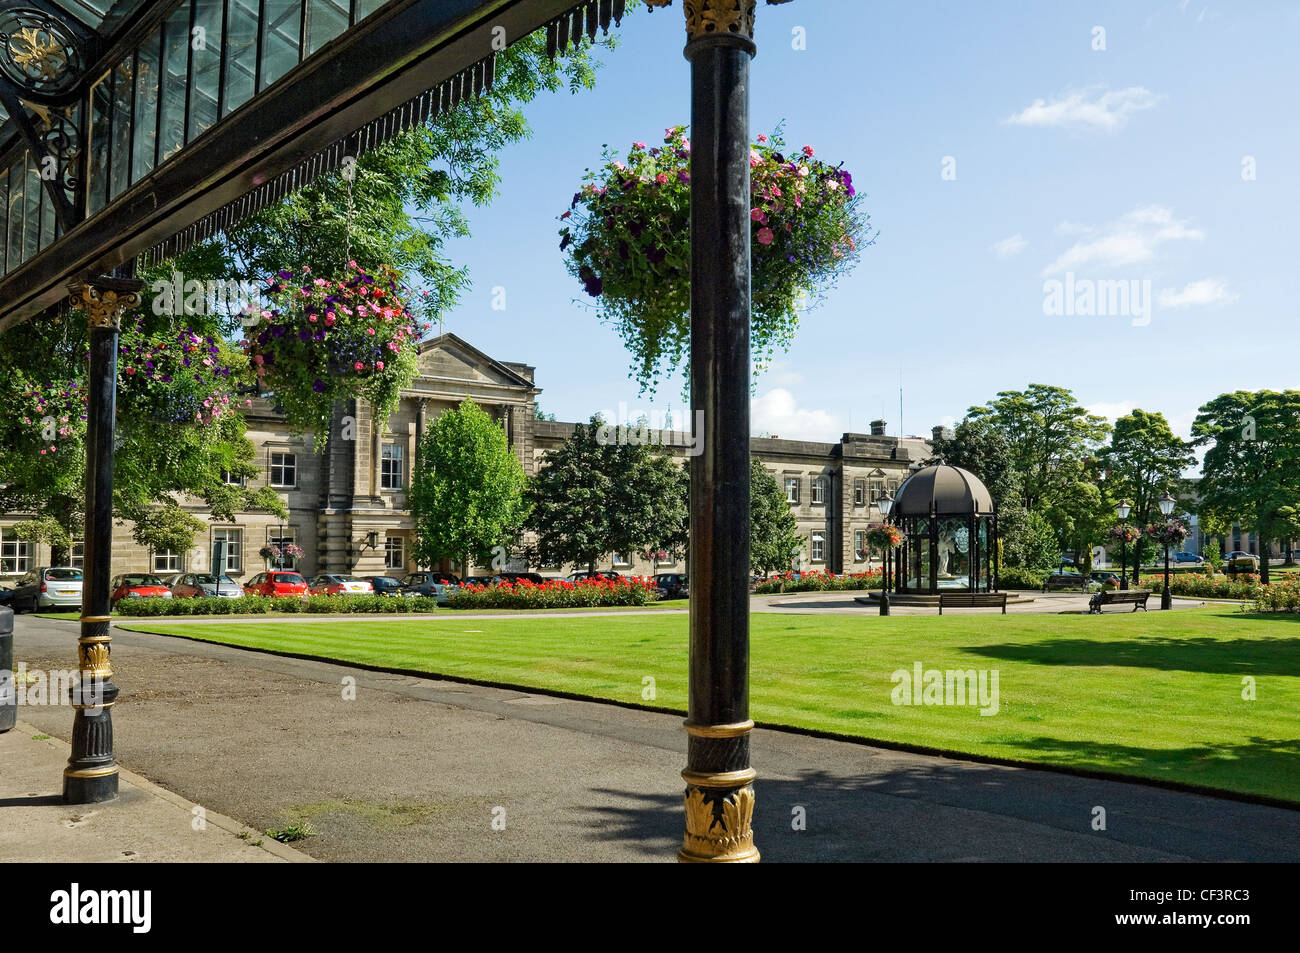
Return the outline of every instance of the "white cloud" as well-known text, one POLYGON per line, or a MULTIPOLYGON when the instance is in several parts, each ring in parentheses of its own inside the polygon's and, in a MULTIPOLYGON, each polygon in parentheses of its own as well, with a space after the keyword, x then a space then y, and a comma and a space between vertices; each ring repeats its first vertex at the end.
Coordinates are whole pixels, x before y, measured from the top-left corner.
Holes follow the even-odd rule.
POLYGON ((995 243, 992 247, 998 258, 1006 259, 1017 255, 1027 247, 1028 242, 1018 233, 995 243))
POLYGON ((842 419, 830 411, 800 407, 794 393, 784 388, 774 388, 754 398, 751 404, 751 428, 754 433, 766 433, 778 435, 782 438, 832 442, 839 440, 845 431, 842 419))
POLYGON ((1204 239, 1205 234, 1202 230, 1191 227, 1186 220, 1176 220, 1169 208, 1156 205, 1138 207, 1113 222, 1094 227, 1065 222, 1057 227, 1057 232, 1064 235, 1078 235, 1079 240, 1042 271, 1042 277, 1089 267, 1118 268, 1152 262, 1160 245, 1175 241, 1204 239))
POLYGON ((1158 297, 1158 303, 1161 308, 1174 309, 1230 302, 1237 299, 1237 295, 1230 292, 1225 279, 1208 278, 1188 283, 1180 292, 1170 288, 1161 290, 1158 297))
POLYGON ((761 379, 765 385, 776 388, 794 388, 803 382, 803 374, 795 370, 792 361, 782 359, 773 361, 761 372, 761 379))
POLYGON ((1004 119, 1004 124, 1038 127, 1054 127, 1075 130, 1113 132, 1122 127, 1133 113, 1154 107, 1162 97, 1140 86, 1129 87, 1121 90, 1110 90, 1102 86, 1091 86, 1078 90, 1067 90, 1049 102, 1039 98, 1023 110, 1004 119))

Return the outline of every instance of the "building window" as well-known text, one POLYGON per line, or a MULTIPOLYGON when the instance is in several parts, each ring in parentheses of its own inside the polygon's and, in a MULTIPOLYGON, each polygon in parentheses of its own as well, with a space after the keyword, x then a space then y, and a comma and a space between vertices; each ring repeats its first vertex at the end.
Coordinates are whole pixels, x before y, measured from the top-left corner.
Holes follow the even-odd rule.
POLYGON ((242 573, 242 529, 217 529, 213 531, 214 547, 217 542, 226 542, 225 570, 227 573, 238 574, 242 573))
POLYGON ((811 503, 816 504, 820 504, 825 503, 826 477, 822 476, 812 477, 811 484, 811 503))
POLYGON ((617 567, 630 567, 632 563, 631 559, 628 555, 620 553, 613 553, 613 564, 617 567))
POLYGON ((811 560, 814 562, 824 562, 825 558, 825 536, 821 533, 813 533, 811 536, 811 560))
POLYGON ((854 548, 856 561, 861 561, 867 558, 865 535, 865 531, 858 530, 854 532, 854 548))
POLYGON ((0 530, 0 574, 10 575, 23 574, 31 570, 34 556, 34 548, 32 543, 20 539, 13 529, 0 530))
POLYGON ((271 456, 270 479, 270 485, 274 487, 296 487, 296 454, 292 453, 273 452, 271 456))
POLYGON ((84 540, 73 540, 69 553, 69 566, 85 569, 85 545, 84 540))
POLYGON ((391 570, 401 570, 405 568, 404 538, 400 536, 387 536, 385 542, 385 568, 391 570))
POLYGON ((382 446, 381 457, 381 488, 387 490, 401 490, 403 486, 404 473, 403 460, 403 447, 398 444, 386 444, 382 446))
POLYGON ((870 501, 874 506, 884 496, 885 484, 883 479, 876 479, 872 478, 870 486, 870 501))
POLYGON ((866 498, 865 483, 864 479, 855 479, 854 484, 854 496, 853 501, 855 506, 863 506, 866 498))
POLYGON ((787 502, 795 504, 799 503, 800 499, 800 479, 797 477, 787 477, 785 480, 786 498, 787 502))
POLYGON ((224 469, 220 471, 220 479, 224 484, 234 486, 243 486, 244 482, 243 477, 233 474, 229 471, 224 469))
POLYGON ((888 490, 891 496, 896 496, 900 483, 899 479, 892 478, 887 481, 888 490))
POLYGON ((152 572, 160 573, 180 572, 182 568, 180 562, 180 554, 170 550, 157 550, 153 552, 152 562, 152 572))

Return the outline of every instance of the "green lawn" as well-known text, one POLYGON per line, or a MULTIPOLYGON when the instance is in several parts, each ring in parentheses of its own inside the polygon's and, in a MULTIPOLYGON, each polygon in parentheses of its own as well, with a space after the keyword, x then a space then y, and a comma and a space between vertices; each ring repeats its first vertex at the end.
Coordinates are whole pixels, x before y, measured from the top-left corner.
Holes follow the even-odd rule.
MULTIPOLYGON (((754 720, 973 754, 1106 771, 1300 801, 1300 616, 1260 616, 1219 607, 1171 612, 1044 615, 853 616, 756 614, 752 615, 751 714, 754 720), (899 706, 891 703, 894 670, 911 671, 916 661, 926 669, 997 670, 1000 711, 985 717, 973 706, 899 706), (1253 676, 1257 700, 1243 700, 1243 676, 1253 676)), ((683 614, 589 618, 465 619, 445 611, 425 621, 356 624, 349 620, 296 626, 277 619, 264 624, 171 626, 153 621, 129 624, 129 628, 344 661, 561 691, 679 710, 686 708, 687 620, 683 614), (654 678, 655 698, 642 699, 646 676, 654 678)))

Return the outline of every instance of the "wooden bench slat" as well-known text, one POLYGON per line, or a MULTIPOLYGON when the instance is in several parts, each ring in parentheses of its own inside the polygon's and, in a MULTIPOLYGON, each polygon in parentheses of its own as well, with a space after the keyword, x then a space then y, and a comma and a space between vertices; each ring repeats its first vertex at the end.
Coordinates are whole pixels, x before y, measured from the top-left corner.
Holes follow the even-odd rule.
POLYGON ((1001 607, 1003 614, 1006 614, 1007 593, 939 593, 939 614, 942 615, 945 606, 964 607, 1001 607))

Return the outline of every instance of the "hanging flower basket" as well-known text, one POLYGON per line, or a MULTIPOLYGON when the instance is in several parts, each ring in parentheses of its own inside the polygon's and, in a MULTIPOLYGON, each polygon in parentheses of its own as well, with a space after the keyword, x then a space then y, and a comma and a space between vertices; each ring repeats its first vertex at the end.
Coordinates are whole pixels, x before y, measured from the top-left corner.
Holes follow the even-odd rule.
POLYGON ((902 537, 899 529, 895 526, 887 524, 881 524, 869 528, 866 533, 866 540, 869 546, 878 549, 896 548, 902 544, 902 537))
POLYGON ((230 358, 222 342, 211 336, 203 336, 188 328, 146 334, 142 315, 133 320, 124 321, 119 348, 119 412, 169 425, 208 426, 233 409, 237 401, 230 393, 230 358))
POLYGON ((341 281, 313 278, 305 265, 298 275, 284 269, 268 283, 269 308, 262 311, 258 322, 246 331, 245 347, 263 387, 273 393, 293 429, 319 437, 327 434, 336 401, 363 398, 372 404, 377 419, 384 419, 396 409, 401 393, 415 378, 419 339, 423 328, 406 304, 407 289, 401 286, 397 272, 384 265, 371 274, 349 261, 347 276, 341 281))
POLYGON ((1145 531, 1147 537, 1163 546, 1174 548, 1180 546, 1190 534, 1188 527, 1180 521, 1173 520, 1166 523, 1150 524, 1145 531))
MULTIPOLYGON (((634 372, 641 386, 652 390, 661 374, 680 366, 689 350, 690 278, 690 145, 684 125, 665 130, 663 147, 648 148, 640 141, 622 158, 606 150, 602 167, 589 173, 562 220, 560 249, 568 253, 567 265, 606 321, 616 327, 634 356, 634 372)), ((873 243, 849 172, 816 159, 811 145, 788 155, 779 129, 772 137, 761 135, 750 151, 752 302, 751 347, 758 367, 769 361, 776 347, 789 347, 798 319, 798 311, 814 302, 855 265, 860 249, 873 243)))
POLYGON ((1110 528, 1107 532, 1107 538, 1118 543, 1132 544, 1139 538, 1142 532, 1138 527, 1130 524, 1120 524, 1110 528))
POLYGON ((283 560, 301 558, 304 554, 304 549, 293 544, 286 544, 282 546, 270 545, 262 547, 259 551, 259 556, 263 559, 278 564, 283 560))

